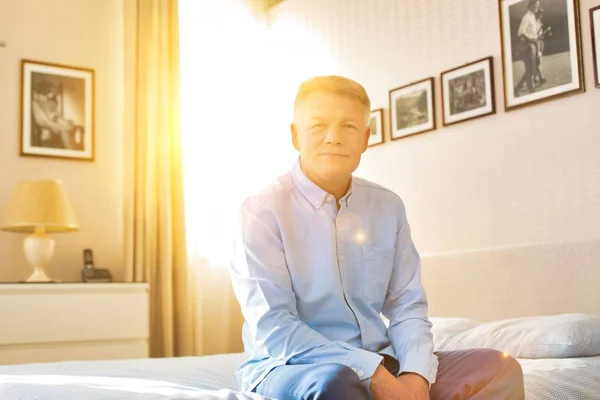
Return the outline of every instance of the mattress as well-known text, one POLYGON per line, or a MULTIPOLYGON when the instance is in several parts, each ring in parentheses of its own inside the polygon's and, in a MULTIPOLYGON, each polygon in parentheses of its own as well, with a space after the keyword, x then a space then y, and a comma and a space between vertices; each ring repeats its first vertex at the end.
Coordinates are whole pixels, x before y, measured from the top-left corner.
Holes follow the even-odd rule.
MULTIPOLYGON (((262 396, 238 392, 234 372, 237 366, 246 356, 242 353, 209 356, 129 360, 91 361, 71 361, 65 362, 0 366, 0 400, 73 400, 77 399, 96 400, 171 400, 196 399, 219 400, 266 400, 262 396)), ((562 359, 519 359, 524 372, 526 395, 526 400, 600 400, 600 357, 562 359)))

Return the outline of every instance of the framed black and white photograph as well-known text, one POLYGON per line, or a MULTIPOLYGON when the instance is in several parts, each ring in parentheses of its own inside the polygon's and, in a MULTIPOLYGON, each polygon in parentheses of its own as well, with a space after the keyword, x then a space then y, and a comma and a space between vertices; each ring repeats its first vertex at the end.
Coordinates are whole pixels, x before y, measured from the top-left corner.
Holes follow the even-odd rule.
POLYGON ((489 57, 441 73, 443 121, 444 126, 453 124, 493 114, 496 112, 493 79, 493 58, 489 57))
POLYGON ((94 161, 94 73, 92 69, 55 64, 29 60, 22 60, 21 113, 21 155, 84 160, 94 161))
POLYGON ((590 9, 590 19, 591 33, 593 56, 593 65, 594 73, 595 87, 600 88, 600 5, 590 9))
POLYGON ((434 101, 434 78, 429 78, 396 88, 389 91, 390 129, 390 135, 392 140, 398 139, 408 136, 433 130, 436 128, 434 101))
POLYGON ((383 109, 379 108, 371 111, 369 122, 370 134, 368 143, 369 147, 384 143, 383 124, 383 109))
POLYGON ((509 110, 573 94, 585 92, 584 82, 578 0, 500 0, 500 22, 504 80, 505 108, 509 110))

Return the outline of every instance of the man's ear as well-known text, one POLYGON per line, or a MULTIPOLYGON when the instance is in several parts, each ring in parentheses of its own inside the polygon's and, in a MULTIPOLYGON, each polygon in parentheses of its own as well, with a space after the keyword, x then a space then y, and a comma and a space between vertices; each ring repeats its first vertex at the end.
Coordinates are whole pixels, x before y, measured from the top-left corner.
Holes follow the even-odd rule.
POLYGON ((363 147, 362 152, 364 153, 367 149, 369 145, 369 140, 371 132, 370 128, 368 125, 367 128, 366 128, 363 140, 363 147))
POLYGON ((296 126, 295 123, 291 123, 290 125, 290 129, 292 141, 294 147, 297 151, 301 151, 300 150, 298 142, 298 131, 296 126))

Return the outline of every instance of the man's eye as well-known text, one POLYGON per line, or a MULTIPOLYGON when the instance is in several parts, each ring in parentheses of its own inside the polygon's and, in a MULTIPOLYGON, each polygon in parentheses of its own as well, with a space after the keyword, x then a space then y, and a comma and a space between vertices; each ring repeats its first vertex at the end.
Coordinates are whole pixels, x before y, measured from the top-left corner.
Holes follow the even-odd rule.
POLYGON ((323 123, 319 123, 317 124, 313 124, 315 125, 311 126, 311 129, 321 129, 325 127, 326 125, 323 123))
POLYGON ((356 127, 354 125, 350 124, 346 124, 345 123, 344 128, 351 129, 356 129, 356 127))

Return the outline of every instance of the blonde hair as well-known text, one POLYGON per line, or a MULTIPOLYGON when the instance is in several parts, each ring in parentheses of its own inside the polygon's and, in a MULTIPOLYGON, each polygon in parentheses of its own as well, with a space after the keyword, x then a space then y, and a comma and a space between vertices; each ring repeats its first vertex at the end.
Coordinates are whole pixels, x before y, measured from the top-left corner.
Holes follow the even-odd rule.
POLYGON ((364 105, 366 121, 369 119, 371 104, 369 96, 363 86, 354 80, 342 76, 332 75, 325 76, 316 76, 308 79, 300 84, 294 103, 294 110, 304 98, 315 92, 321 91, 335 94, 360 101, 364 105))

